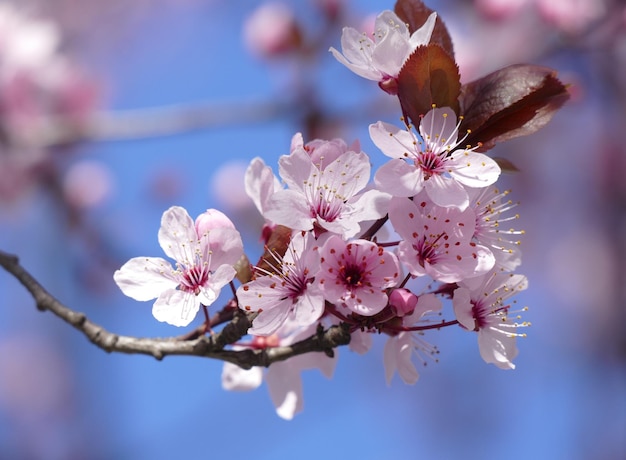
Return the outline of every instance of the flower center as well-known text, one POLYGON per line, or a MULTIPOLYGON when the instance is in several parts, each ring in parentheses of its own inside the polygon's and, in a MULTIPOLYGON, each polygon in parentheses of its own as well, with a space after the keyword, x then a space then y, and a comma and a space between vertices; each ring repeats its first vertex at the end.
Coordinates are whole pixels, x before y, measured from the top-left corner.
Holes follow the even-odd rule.
POLYGON ((505 321, 508 312, 510 308, 510 305, 488 305, 481 302, 472 301, 472 315, 475 321, 475 332, 486 327, 491 323, 501 321, 505 321))
POLYGON ((201 265, 196 265, 183 271, 180 281, 181 281, 179 286, 180 290, 197 295, 199 294, 201 289, 208 280, 209 276, 208 264, 205 263, 201 265))
POLYGON ((355 264, 348 264, 340 266, 340 278, 347 287, 352 288, 357 288, 361 287, 364 283, 366 279, 366 275, 361 268, 355 264))
POLYGON ((425 262, 432 265, 432 264, 436 263, 439 256, 439 246, 438 242, 443 236, 446 240, 445 232, 436 236, 434 239, 430 240, 425 236, 420 240, 417 240, 413 247, 417 253, 419 262, 422 267, 425 262))
POLYGON ((427 180, 433 175, 442 175, 445 171, 445 166, 444 168, 445 160, 441 156, 429 151, 419 154, 415 160, 415 166, 419 168, 423 171, 425 176, 425 180, 427 180))

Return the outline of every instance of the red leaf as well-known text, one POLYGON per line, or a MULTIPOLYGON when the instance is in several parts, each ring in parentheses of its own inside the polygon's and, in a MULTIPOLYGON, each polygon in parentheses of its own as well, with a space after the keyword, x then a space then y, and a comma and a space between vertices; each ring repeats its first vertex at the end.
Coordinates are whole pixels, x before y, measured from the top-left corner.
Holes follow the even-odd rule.
POLYGON ((398 94, 404 117, 410 119, 414 125, 418 125, 421 117, 429 111, 433 105, 440 107, 451 107, 458 115, 459 111, 458 99, 461 86, 458 68, 452 57, 440 46, 432 44, 431 45, 418 47, 414 53, 407 59, 398 76, 398 94))
POLYGON ((478 151, 485 151, 493 147, 496 143, 535 132, 547 124, 557 110, 565 103, 569 96, 566 87, 556 78, 553 70, 537 66, 520 64, 504 68, 463 86, 460 99, 461 111, 464 117, 459 131, 471 130, 466 140, 467 145, 483 144, 478 151))

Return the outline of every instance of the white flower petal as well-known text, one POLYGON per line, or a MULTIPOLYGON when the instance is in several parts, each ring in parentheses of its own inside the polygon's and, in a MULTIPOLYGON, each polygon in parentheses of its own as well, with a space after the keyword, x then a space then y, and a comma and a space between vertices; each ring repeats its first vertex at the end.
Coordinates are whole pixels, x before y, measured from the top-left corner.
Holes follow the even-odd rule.
POLYGON ((278 180, 274 175, 270 167, 265 165, 261 158, 257 157, 252 160, 245 173, 245 189, 247 194, 253 201, 259 212, 263 215, 267 202, 272 194, 276 191, 280 189, 280 184, 278 180))
POLYGON ((467 192, 463 186, 451 178, 439 175, 433 175, 424 183, 424 187, 430 199, 437 205, 443 207, 456 207, 463 211, 469 206, 469 198, 467 192))
POLYGON ((423 174, 421 170, 410 165, 405 161, 401 159, 394 159, 381 166, 377 171, 374 178, 375 183, 380 191, 388 193, 394 196, 403 197, 413 196, 419 193, 422 189, 424 185, 423 174))
POLYGON ((266 380, 271 398, 276 408, 277 413, 282 419, 291 420, 295 414, 301 412, 303 408, 302 385, 299 369, 295 369, 290 362, 276 362, 268 370, 266 376, 266 380))
POLYGON ((275 193, 268 202, 265 217, 275 223, 286 226, 295 230, 302 230, 307 231, 313 228, 313 221, 309 206, 301 193, 294 190, 282 190, 275 193))
POLYGON ((178 290, 165 290, 154 303, 152 311, 153 315, 158 321, 165 322, 172 325, 182 327, 189 325, 192 322, 200 308, 200 303, 197 298, 193 294, 178 290))
POLYGON ((429 44, 434 28, 436 24, 437 15, 434 11, 428 18, 424 24, 411 35, 409 42, 413 51, 418 47, 429 44))
POLYGON ((388 157, 401 159, 414 157, 416 148, 414 144, 416 140, 415 136, 408 131, 391 124, 380 121, 369 126, 369 131, 370 137, 376 146, 388 157))
POLYGON ((137 257, 131 259, 127 262, 118 270, 114 274, 114 280, 124 294, 136 300, 145 301, 157 298, 164 290, 173 289, 179 284, 172 272, 173 270, 169 262, 161 258, 151 257, 137 257))
POLYGON ((255 367, 246 370, 234 364, 227 362, 225 362, 223 367, 221 379, 222 379, 222 389, 229 391, 248 391, 256 389, 261 385, 263 377, 263 372, 261 367, 255 367))
POLYGON ((458 288, 454 291, 453 298, 453 308, 457 321, 465 328, 471 332, 475 329, 475 320, 472 311, 472 307, 470 291, 465 288, 458 288))
POLYGON ((480 354, 485 362, 494 364, 499 368, 504 370, 515 369, 515 365, 511 362, 518 354, 515 337, 507 337, 503 332, 486 329, 481 329, 478 333, 478 341, 480 354))
POLYGON ((158 233, 158 239, 162 248, 167 255, 175 260, 188 266, 193 264, 198 246, 198 237, 193 219, 192 219, 184 208, 177 206, 173 206, 164 212, 161 221, 161 226, 158 233))
POLYGON ((458 129, 456 115, 452 109, 448 107, 434 108, 428 111, 420 123, 419 130, 422 137, 426 142, 430 150, 437 154, 446 153, 450 147, 456 146, 458 134, 458 129))
POLYGON ((452 155, 452 159, 456 162, 456 165, 450 174, 457 181, 469 187, 474 187, 481 188, 491 185, 496 182, 500 175, 501 169, 495 161, 486 155, 472 151, 458 150, 452 155))

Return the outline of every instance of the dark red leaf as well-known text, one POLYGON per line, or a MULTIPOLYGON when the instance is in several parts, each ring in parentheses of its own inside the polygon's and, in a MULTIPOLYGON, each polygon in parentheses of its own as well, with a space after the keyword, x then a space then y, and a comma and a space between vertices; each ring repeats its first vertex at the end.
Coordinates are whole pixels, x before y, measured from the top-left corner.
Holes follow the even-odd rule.
POLYGON ((485 151, 493 147, 496 143, 535 132, 546 124, 569 97, 566 87, 555 76, 555 72, 548 68, 530 65, 513 65, 497 71, 463 86, 460 99, 461 111, 464 117, 460 128, 461 132, 471 130, 466 140, 467 145, 483 144, 478 151, 485 151))
MULTIPOLYGON (((409 25, 409 30, 411 34, 422 26, 430 15, 434 11, 423 4, 422 0, 398 0, 395 5, 394 11, 399 18, 409 25)), ((454 53, 452 41, 447 29, 444 23, 438 15, 435 27, 431 39, 430 43, 439 45, 452 57, 454 57, 454 53)))
POLYGON ((458 99, 461 86, 458 68, 452 57, 441 47, 437 45, 420 46, 406 61, 397 78, 398 94, 404 117, 410 119, 414 125, 419 125, 420 117, 424 115, 435 105, 439 107, 451 107, 458 115, 459 111, 458 99))
POLYGON ((278 224, 273 230, 265 246, 265 250, 256 266, 257 268, 256 272, 265 272, 276 273, 276 263, 275 258, 276 256, 283 257, 287 249, 291 239, 292 229, 278 224))

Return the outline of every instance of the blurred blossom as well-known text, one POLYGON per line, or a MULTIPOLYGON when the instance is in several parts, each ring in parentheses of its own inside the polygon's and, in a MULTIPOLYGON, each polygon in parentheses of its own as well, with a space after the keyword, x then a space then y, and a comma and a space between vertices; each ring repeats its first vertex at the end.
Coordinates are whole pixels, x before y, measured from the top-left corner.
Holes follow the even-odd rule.
POLYGON ((533 0, 475 0, 476 8, 482 13, 491 18, 498 19, 507 18, 516 13, 525 5, 531 2, 533 0))
MULTIPOLYGON (((52 35, 53 25, 46 22, 47 35, 34 30, 40 36, 32 40, 20 33, 10 36, 12 30, 0 31, 0 35, 5 35, 6 42, 0 44, 0 109, 5 132, 10 141, 19 145, 36 145, 45 140, 46 130, 57 129, 54 123, 61 122, 64 130, 77 130, 87 123, 87 119, 98 103, 100 90, 98 84, 66 57, 58 53, 56 47, 58 39, 56 34, 52 35)), ((30 26, 26 18, 23 18, 25 28, 30 26)))
POLYGON ((106 165, 98 161, 90 160, 83 160, 74 164, 70 167, 65 175, 63 182, 63 190, 65 198, 69 204, 77 208, 89 208, 97 206, 101 204, 110 197, 114 188, 112 174, 106 165))
MULTIPOLYGON (((2 3, 0 7, 0 139, 3 145, 0 149, 0 201, 13 202, 38 183, 47 181, 56 169, 51 167, 54 157, 42 145, 59 142, 70 143, 80 135, 99 99, 99 86, 58 49, 62 38, 60 31, 52 21, 28 16, 18 8, 10 4, 2 3)), ((83 206, 96 199, 98 193, 102 194, 104 181, 100 180, 89 184, 90 193, 73 194, 76 198, 80 197, 83 206)), ((72 187, 76 186, 76 180, 72 179, 72 187)))
POLYGON ((605 0, 535 0, 537 3, 537 8, 544 19, 555 25, 562 31, 571 34, 581 33, 593 23, 605 15, 607 10, 605 0))
POLYGON ((59 32, 53 23, 43 20, 27 18, 18 10, 9 4, 0 4, 0 60, 2 64, 0 72, 4 78, 17 70, 26 69, 36 70, 53 55, 60 41, 59 32))
POLYGON ((298 47, 300 43, 300 32, 292 8, 283 3, 273 2, 268 2, 257 8, 245 21, 243 31, 245 44, 251 53, 260 57, 269 58, 280 56, 298 47))
POLYGON ((314 0, 314 2, 325 14, 329 19, 333 20, 338 17, 343 9, 347 2, 346 0, 314 0))
POLYGON ((376 20, 377 14, 372 13, 363 18, 358 29, 368 36, 373 36, 375 32, 376 28, 376 20))
POLYGON ((247 163, 240 161, 224 162, 214 173, 211 179, 210 186, 210 192, 211 196, 216 198, 223 207, 233 211, 247 211, 252 209, 253 203, 245 191, 244 178, 247 167, 247 163))
POLYGON ((528 5, 543 21, 555 26, 562 32, 569 34, 578 34, 585 31, 592 23, 606 14, 607 9, 606 0, 475 0, 476 7, 482 13, 492 19, 505 20, 513 19, 517 20, 521 10, 528 5))
POLYGON ((21 149, 20 151, 7 147, 0 147, 0 203, 14 203, 34 188, 37 178, 46 167, 46 162, 47 158, 44 152, 38 149, 21 149))
POLYGON ((461 80, 465 83, 476 79, 490 72, 507 65, 522 62, 534 62, 552 43, 553 31, 543 24, 532 14, 520 14, 510 21, 486 21, 472 9, 466 9, 462 18, 456 17, 446 18, 446 23, 453 40, 455 49, 455 57, 460 69, 461 80), (499 46, 493 46, 495 41, 499 46), (524 42, 524 47, 518 44, 524 42))

